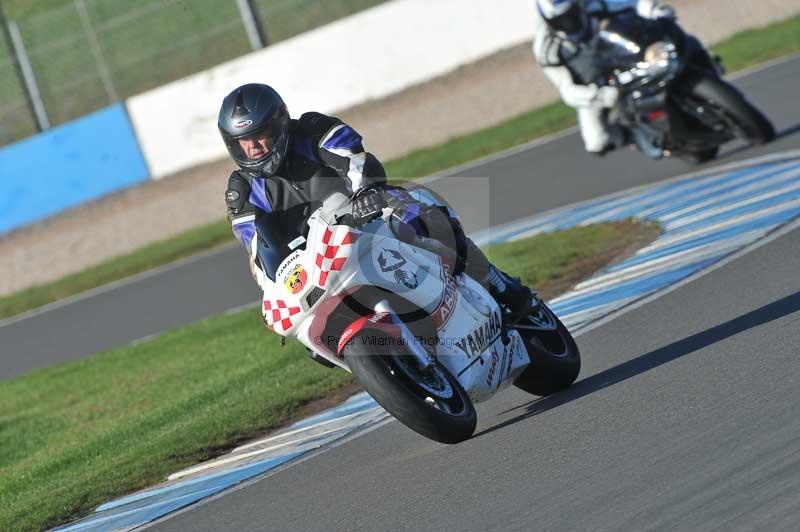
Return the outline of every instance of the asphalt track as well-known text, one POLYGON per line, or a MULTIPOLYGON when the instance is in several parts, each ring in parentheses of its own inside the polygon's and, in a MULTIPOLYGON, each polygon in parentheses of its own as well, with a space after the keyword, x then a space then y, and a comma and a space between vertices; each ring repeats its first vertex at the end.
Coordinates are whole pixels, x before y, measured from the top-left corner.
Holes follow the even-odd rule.
POLYGON ((800 420, 795 411, 800 398, 799 334, 800 328, 800 229, 796 229, 700 278, 579 337, 585 360, 579 382, 567 392, 539 400, 515 390, 501 395, 479 409, 478 434, 470 440, 453 447, 432 443, 394 422, 147 528, 160 531, 435 531, 527 531, 796 530, 800 515, 800 420))
MULTIPOLYGON (((257 290, 246 270, 243 251, 232 246, 142 276, 133 282, 127 281, 0 323, 0 378, 8 378, 26 371, 80 358, 255 301, 258 297, 257 290)), ((455 175, 490 177, 480 182, 489 188, 479 189, 481 208, 476 208, 476 188, 462 184, 479 182, 449 178, 429 183, 458 209, 468 231, 475 231, 568 204, 672 177, 693 169, 679 161, 650 161, 638 153, 625 151, 600 159, 584 154, 577 134, 571 133, 521 148, 456 170, 455 175)), ((737 83, 774 121, 782 137, 768 146, 749 149, 731 146, 721 160, 730 161, 796 148, 800 137, 800 108, 794 96, 800 92, 800 56, 740 77, 737 83)))

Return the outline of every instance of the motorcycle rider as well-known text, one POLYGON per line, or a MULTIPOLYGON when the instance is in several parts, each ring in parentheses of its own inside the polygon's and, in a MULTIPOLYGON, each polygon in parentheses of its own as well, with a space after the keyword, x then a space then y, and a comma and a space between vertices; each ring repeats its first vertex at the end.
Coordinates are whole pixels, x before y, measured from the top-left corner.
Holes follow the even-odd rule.
POLYGON ((526 315, 531 310, 533 293, 517 279, 512 278, 490 264, 483 252, 465 235, 457 218, 447 209, 420 203, 413 199, 405 189, 387 184, 385 170, 376 157, 364 150, 361 137, 354 129, 337 118, 314 112, 305 113, 298 119, 291 119, 284 101, 271 86, 253 83, 238 87, 224 98, 219 112, 218 127, 230 155, 239 168, 230 175, 225 196, 228 215, 234 234, 248 251, 252 275, 263 289, 266 278, 256 259, 256 217, 263 213, 302 209, 311 202, 321 201, 333 192, 340 192, 350 197, 354 218, 366 221, 381 215, 385 207, 391 207, 393 220, 406 230, 441 242, 457 253, 455 272, 464 271, 484 286, 498 301, 509 308, 512 321, 526 315))
POLYGON ((674 8, 655 0, 537 0, 536 19, 534 28, 533 53, 549 79, 557 87, 564 102, 577 110, 578 120, 585 147, 589 153, 601 155, 629 143, 626 132, 621 127, 608 124, 608 110, 616 105, 619 95, 618 88, 611 86, 598 86, 594 83, 598 78, 593 61, 592 41, 601 20, 613 14, 629 9, 635 9, 638 15, 648 19, 675 18, 674 8))

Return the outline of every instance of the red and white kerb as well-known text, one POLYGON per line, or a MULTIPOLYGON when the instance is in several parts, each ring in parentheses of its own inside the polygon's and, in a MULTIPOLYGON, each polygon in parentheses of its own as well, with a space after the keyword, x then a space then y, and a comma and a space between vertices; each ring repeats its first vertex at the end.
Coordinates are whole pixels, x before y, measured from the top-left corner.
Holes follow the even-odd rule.
POLYGON ((326 228, 325 232, 322 239, 323 246, 322 253, 318 253, 316 259, 316 265, 319 269, 318 285, 324 287, 327 281, 328 274, 332 271, 339 271, 343 268, 347 258, 349 250, 342 250, 341 248, 352 244, 356 242, 361 234, 352 232, 346 227, 339 225, 334 233, 330 228, 326 228), (339 243, 335 243, 338 239, 339 243))

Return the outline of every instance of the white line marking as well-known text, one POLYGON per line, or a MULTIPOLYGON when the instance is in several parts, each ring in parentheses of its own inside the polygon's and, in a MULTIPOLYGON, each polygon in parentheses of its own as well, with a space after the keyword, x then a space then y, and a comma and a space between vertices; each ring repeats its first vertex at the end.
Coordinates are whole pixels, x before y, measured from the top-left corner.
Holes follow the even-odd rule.
POLYGON ((491 242, 505 240, 504 235, 517 232, 522 228, 526 228, 532 223, 544 218, 554 218, 567 211, 571 211, 595 203, 600 203, 629 195, 635 195, 657 186, 664 186, 676 183, 680 181, 697 177, 704 174, 715 175, 731 170, 764 163, 800 157, 800 149, 768 154, 750 159, 728 163, 712 169, 705 169, 663 180, 653 183, 648 183, 624 190, 615 192, 536 214, 517 220, 475 232, 471 237, 479 245, 484 245, 491 242), (708 173, 712 170, 713 174, 708 173))
POLYGON ((575 336, 580 336, 598 328, 624 315, 697 280, 766 245, 796 229, 800 228, 800 218, 782 226, 752 244, 741 249, 705 268, 681 280, 651 294, 592 323, 584 329, 579 331, 575 336))
MULTIPOLYGON (((749 232, 732 239, 728 239, 699 247, 690 249, 653 260, 616 272, 590 279, 576 286, 568 295, 570 299, 596 291, 607 289, 620 284, 640 278, 653 276, 660 272, 666 272, 689 264, 698 262, 740 247, 744 244, 767 233, 776 226, 749 232)), ((559 299, 560 302, 568 299, 559 299)))
POLYGON ((331 449, 336 448, 386 425, 396 420, 389 415, 387 418, 375 421, 371 425, 360 429, 323 447, 311 450, 303 455, 277 467, 243 481, 216 494, 167 514, 155 520, 139 526, 136 530, 146 530, 179 515, 186 513, 204 505, 208 504, 237 491, 244 489, 273 475, 279 474, 294 466, 310 460, 331 449))
MULTIPOLYGON (((726 194, 717 195, 706 201, 710 203, 750 190, 756 190, 781 181, 790 181, 792 178, 783 173, 778 176, 767 179, 762 179, 764 175, 774 173, 778 168, 787 169, 792 166, 797 166, 797 160, 777 167, 771 166, 763 170, 730 179, 721 179, 727 172, 723 172, 719 174, 711 174, 704 179, 688 179, 684 186, 675 187, 658 195, 645 195, 641 198, 628 204, 625 209, 617 210, 614 214, 627 210, 632 206, 653 204, 653 206, 642 210, 637 216, 647 218, 664 209, 664 204, 659 202, 662 198, 677 197, 687 189, 696 188, 707 181, 718 181, 718 183, 708 186, 704 186, 698 194, 704 196, 728 188, 735 187, 739 183, 749 181, 756 182, 739 187, 726 194)), ((686 207, 682 212, 705 205, 699 201, 686 207)), ((667 216, 676 216, 675 212, 659 216, 662 221, 667 216)))
MULTIPOLYGON (((302 446, 303 443, 314 446, 313 440, 301 438, 289 442, 247 452, 207 462, 197 466, 173 474, 168 477, 168 480, 174 480, 228 464, 237 462, 283 448, 292 445, 302 446)), ((352 427, 338 427, 321 432, 315 439, 320 439, 325 436, 350 428, 352 431, 352 427)))
MULTIPOLYGON (((668 221, 672 219, 678 218, 694 210, 718 203, 741 195, 749 192, 756 193, 764 189, 786 182, 794 182, 800 173, 800 168, 792 172, 784 172, 767 179, 760 179, 752 184, 735 187, 736 183, 732 182, 727 187, 723 186, 710 187, 702 191, 702 195, 705 196, 728 187, 733 188, 728 192, 715 195, 703 201, 694 202, 681 209, 659 216, 659 220, 668 221)), ((657 212, 664 207, 662 206, 642 212, 642 216, 648 216, 649 212, 657 212)), ((761 172, 761 174, 766 174, 770 172, 761 172)))
POLYGON ((360 411, 339 417, 303 427, 283 433, 278 434, 240 446, 232 450, 231 454, 271 442, 285 437, 292 436, 331 424, 354 418, 363 414, 363 411, 360 411))
POLYGON ((564 317, 562 321, 566 322, 575 323, 584 322, 590 319, 594 316, 604 314, 611 308, 623 306, 638 299, 641 296, 632 296, 627 298, 594 307, 570 314, 564 317))
POLYGON ((681 218, 661 222, 667 231, 673 231, 680 228, 718 215, 727 213, 766 200, 785 195, 788 193, 800 190, 800 183, 794 183, 791 185, 775 191, 755 196, 739 202, 727 204, 713 209, 709 209, 698 214, 681 218))
MULTIPOLYGON (((800 199, 779 204, 773 207, 751 213, 745 215, 706 226, 690 231, 682 232, 656 240, 651 244, 638 251, 635 255, 643 255, 662 248, 678 244, 682 242, 686 241, 729 228, 740 225, 744 223, 762 218, 781 212, 795 209, 800 207, 800 199)), ((669 232, 665 232, 664 235, 669 235, 669 232)))

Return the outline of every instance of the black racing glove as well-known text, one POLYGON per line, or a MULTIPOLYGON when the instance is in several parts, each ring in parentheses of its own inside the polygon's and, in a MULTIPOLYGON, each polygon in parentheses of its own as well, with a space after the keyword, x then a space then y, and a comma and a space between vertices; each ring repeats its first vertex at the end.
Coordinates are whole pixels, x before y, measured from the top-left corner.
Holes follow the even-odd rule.
POLYGON ((388 205, 381 190, 375 187, 367 187, 356 192, 351 198, 352 212, 354 219, 360 224, 364 224, 382 215, 382 212, 388 205))

